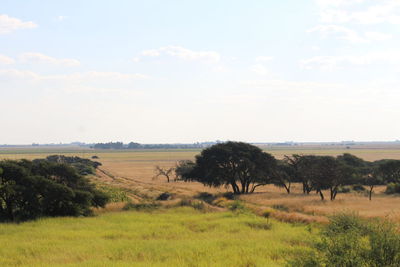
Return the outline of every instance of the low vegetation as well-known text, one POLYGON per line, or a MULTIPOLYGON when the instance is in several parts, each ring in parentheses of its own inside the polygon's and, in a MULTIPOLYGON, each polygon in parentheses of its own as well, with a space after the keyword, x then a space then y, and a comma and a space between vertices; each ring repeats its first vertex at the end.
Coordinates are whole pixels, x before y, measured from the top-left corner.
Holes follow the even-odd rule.
POLYGON ((375 267, 389 267, 400 266, 400 234, 394 223, 383 220, 370 221, 364 220, 353 214, 339 214, 332 217, 330 224, 320 233, 321 239, 314 244, 315 250, 292 262, 292 266, 305 266, 309 267, 316 266, 329 266, 360 267, 366 266, 375 267))
POLYGON ((0 242, 8 246, 0 246, 0 266, 22 265, 31 266, 57 266, 67 264, 75 266, 284 266, 288 259, 293 259, 308 252, 314 235, 305 225, 293 225, 282 223, 246 213, 218 212, 205 213, 189 207, 166 209, 150 212, 134 211, 107 213, 95 217, 85 218, 62 218, 42 219, 17 225, 13 224, 0 224, 0 242))

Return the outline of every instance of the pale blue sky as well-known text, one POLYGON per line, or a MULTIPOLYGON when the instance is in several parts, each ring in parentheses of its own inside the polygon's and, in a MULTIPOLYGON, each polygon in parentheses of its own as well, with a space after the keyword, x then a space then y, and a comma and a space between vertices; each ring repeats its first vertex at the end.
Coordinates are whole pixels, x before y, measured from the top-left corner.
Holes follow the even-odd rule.
POLYGON ((0 0, 0 144, 65 142, 134 141, 146 143, 188 142, 212 140, 237 140, 255 142, 282 141, 400 140, 400 126, 397 122, 400 114, 400 0, 341 0, 177 1, 148 0, 144 1, 78 1, 0 0))

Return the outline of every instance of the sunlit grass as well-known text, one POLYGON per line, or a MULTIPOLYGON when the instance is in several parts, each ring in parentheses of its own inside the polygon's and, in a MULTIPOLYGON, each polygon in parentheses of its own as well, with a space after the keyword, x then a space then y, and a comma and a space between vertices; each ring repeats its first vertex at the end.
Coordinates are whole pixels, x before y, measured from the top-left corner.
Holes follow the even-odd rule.
POLYGON ((271 230, 264 226, 268 224, 267 219, 250 214, 237 214, 229 212, 215 213, 203 213, 187 207, 151 213, 139 212, 120 212, 103 214, 97 217, 87 218, 50 218, 18 225, 10 224, 0 224, 0 266, 22 265, 27 266, 55 266, 65 264, 84 266, 283 266, 287 260, 308 249, 308 243, 313 237, 306 226, 294 225, 271 221, 271 230))

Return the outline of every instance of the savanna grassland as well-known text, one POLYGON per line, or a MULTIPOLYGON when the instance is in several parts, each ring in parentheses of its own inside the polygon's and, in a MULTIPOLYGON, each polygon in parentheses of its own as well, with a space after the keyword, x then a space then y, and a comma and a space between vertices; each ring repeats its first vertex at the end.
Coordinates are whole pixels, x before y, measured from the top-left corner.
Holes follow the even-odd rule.
MULTIPOLYGON (((180 205, 184 202, 191 203, 202 191, 217 195, 229 191, 224 188, 210 188, 194 182, 173 181, 169 183, 162 177, 155 178, 154 168, 157 164, 162 167, 172 167, 180 160, 193 159, 201 150, 96 150, 69 148, 16 148, 0 150, 0 159, 29 159, 42 158, 54 154, 60 154, 90 158, 95 155, 102 164, 97 171, 90 179, 99 185, 111 187, 128 196, 133 203, 153 200, 162 193, 167 192, 173 195, 173 199, 167 201, 159 208, 149 211, 122 211, 123 203, 112 203, 104 209, 95 210, 97 216, 86 218, 47 218, 19 224, 0 224, 0 242, 7 246, 0 246, 0 266, 55 266, 68 264, 72 266, 284 266, 289 260, 301 257, 305 252, 311 250, 311 244, 318 238, 319 224, 328 222, 328 216, 341 211, 354 211, 363 217, 385 217, 400 221, 400 197, 383 194, 384 187, 377 187, 371 201, 362 193, 340 193, 335 201, 323 201, 314 193, 307 195, 302 194, 300 185, 294 184, 290 195, 284 189, 270 185, 257 188, 257 193, 239 196, 240 200, 245 209, 239 212, 216 205, 212 207, 205 203, 205 209, 190 205, 180 205), (267 210, 269 219, 262 217, 267 210)), ((348 152, 367 160, 376 160, 386 158, 400 159, 400 147, 355 147, 350 150, 343 147, 305 147, 301 148, 267 147, 266 151, 281 159, 284 155, 299 154, 336 155, 348 152)))
MULTIPOLYGON (((5 158, 14 159, 25 158, 29 159, 42 158, 52 154, 74 155, 89 158, 95 154, 99 157, 98 161, 103 164, 92 180, 96 182, 121 188, 134 200, 138 201, 149 198, 154 198, 165 191, 175 194, 177 198, 184 197, 192 197, 200 192, 218 193, 228 191, 224 188, 208 188, 199 183, 173 182, 167 183, 163 177, 155 178, 154 168, 157 164, 162 167, 173 167, 178 160, 194 159, 195 155, 200 153, 200 150, 94 150, 70 148, 61 149, 57 148, 20 148, 22 149, 0 150, 0 159, 5 158)), ((323 222, 327 221, 326 216, 341 211, 355 211, 364 217, 389 217, 400 222, 400 196, 390 196, 383 194, 385 186, 377 187, 374 191, 375 193, 371 202, 363 193, 355 193, 339 194, 335 202, 328 201, 322 202, 317 194, 303 195, 300 186, 295 184, 289 196, 284 189, 271 185, 258 188, 255 194, 246 195, 239 197, 255 209, 260 210, 272 206, 278 208, 275 216, 279 219, 291 221, 312 221, 323 222)), ((390 145, 383 145, 365 146, 353 146, 350 150, 343 146, 310 146, 288 147, 267 147, 263 149, 278 158, 283 158, 284 155, 299 154, 328 155, 334 156, 345 153, 350 153, 369 161, 389 158, 394 159, 400 159, 400 146, 390 145)))

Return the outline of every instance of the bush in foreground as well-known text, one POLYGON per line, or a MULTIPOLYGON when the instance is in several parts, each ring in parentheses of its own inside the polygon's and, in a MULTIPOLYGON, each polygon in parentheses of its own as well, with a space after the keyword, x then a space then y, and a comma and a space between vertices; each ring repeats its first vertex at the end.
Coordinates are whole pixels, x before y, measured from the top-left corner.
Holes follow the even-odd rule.
POLYGON ((98 190, 84 177, 78 174, 76 170, 71 166, 66 164, 49 162, 44 160, 36 161, 21 160, 17 161, 13 160, 0 161, 0 221, 9 221, 16 222, 23 221, 45 216, 86 216, 92 213, 91 207, 104 207, 109 198, 104 192, 98 190))
POLYGON ((371 222, 364 220, 353 214, 340 214, 331 218, 331 222, 321 233, 321 240, 315 244, 315 251, 291 263, 292 266, 332 266, 355 267, 360 266, 389 267, 400 266, 400 235, 393 223, 386 221, 379 220, 371 222))

